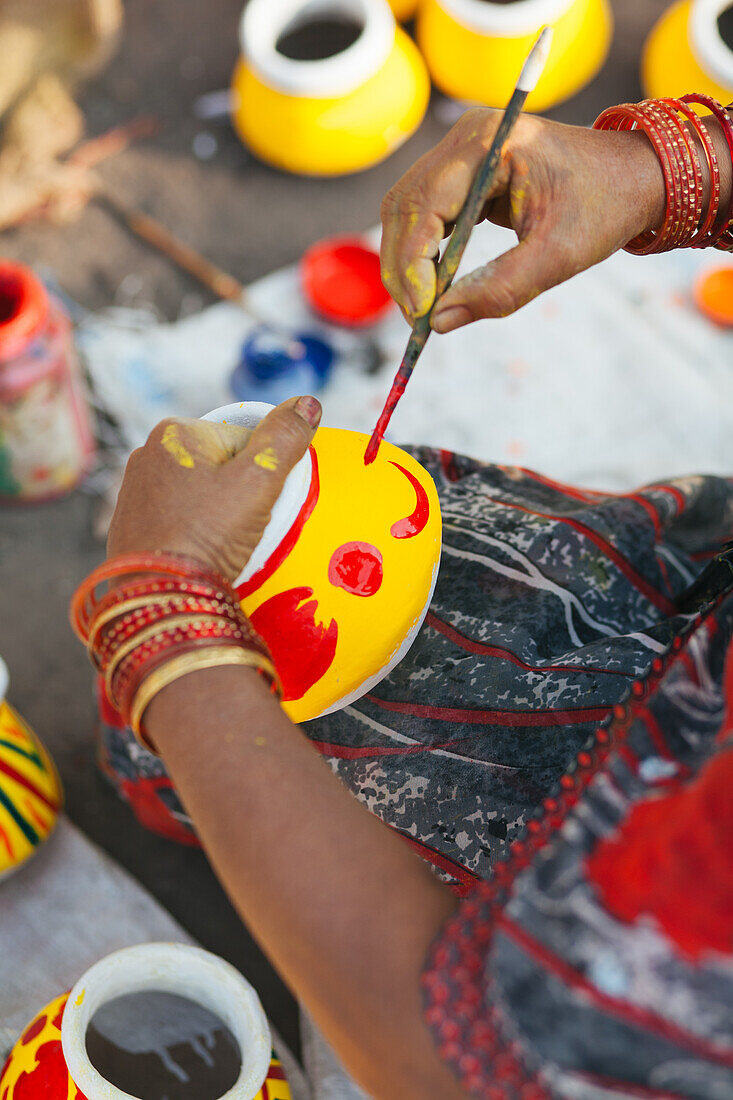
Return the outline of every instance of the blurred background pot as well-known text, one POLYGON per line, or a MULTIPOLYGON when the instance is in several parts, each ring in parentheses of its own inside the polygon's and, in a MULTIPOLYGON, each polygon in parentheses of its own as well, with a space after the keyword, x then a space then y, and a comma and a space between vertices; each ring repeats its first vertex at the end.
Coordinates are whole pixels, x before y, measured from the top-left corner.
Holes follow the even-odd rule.
POLYGON ((590 81, 603 66, 610 44, 612 29, 612 18, 608 0, 515 0, 509 3, 494 3, 487 0, 423 0, 418 13, 417 33, 419 44, 434 83, 449 96, 498 108, 506 105, 527 54, 543 25, 552 24, 554 33, 550 57, 536 89, 527 99, 526 108, 530 111, 543 111, 568 98, 590 81))
POLYGON ((233 123, 241 138, 261 159, 282 169, 300 174, 328 176, 354 172, 377 163, 397 148, 418 128, 427 107, 430 88, 425 66, 414 43, 397 24, 386 0, 326 0, 316 5, 300 0, 250 0, 244 11, 240 27, 241 56, 233 77, 233 123))
POLYGON ((63 799, 61 783, 53 762, 38 738, 6 700, 9 679, 7 667, 0 657, 0 879, 22 865, 50 835, 56 823, 63 799))
POLYGON ((677 97, 692 92, 709 94, 726 106, 733 98, 733 3, 729 0, 682 0, 673 4, 658 21, 651 32, 644 47, 641 76, 645 94, 653 98, 668 96, 677 97))

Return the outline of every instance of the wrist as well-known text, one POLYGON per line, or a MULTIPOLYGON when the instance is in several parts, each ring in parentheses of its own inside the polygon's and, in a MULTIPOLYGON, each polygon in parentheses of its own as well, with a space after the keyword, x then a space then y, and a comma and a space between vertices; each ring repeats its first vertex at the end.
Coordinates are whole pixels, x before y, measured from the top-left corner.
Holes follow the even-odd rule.
MULTIPOLYGON (((147 707, 145 718, 146 729, 160 754, 165 757, 171 746, 185 740, 198 724, 201 711, 210 712, 223 699, 236 698, 238 705, 248 713, 261 707, 273 707, 276 711, 280 709, 277 700, 255 668, 231 666, 195 670, 166 686, 156 694, 147 707)), ((220 728, 221 738, 226 741, 234 737, 230 729, 220 728)))

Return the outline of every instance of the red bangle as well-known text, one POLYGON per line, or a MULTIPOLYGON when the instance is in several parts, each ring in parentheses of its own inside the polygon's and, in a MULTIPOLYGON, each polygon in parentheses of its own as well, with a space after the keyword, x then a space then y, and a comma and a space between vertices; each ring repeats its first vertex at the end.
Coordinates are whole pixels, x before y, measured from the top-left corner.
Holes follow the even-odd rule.
POLYGON ((689 242, 688 247, 698 248, 705 247, 712 242, 713 236, 711 232, 717 217, 720 207, 721 190, 720 171, 716 150, 708 129, 700 115, 682 101, 677 99, 664 99, 663 101, 688 119, 698 137, 705 155, 710 181, 710 194, 707 214, 694 237, 689 242))
POLYGON ((672 169, 675 185, 676 219, 667 245, 668 249, 683 247, 696 231, 702 213, 703 179, 699 159, 687 131, 679 119, 675 111, 662 101, 652 100, 641 104, 642 109, 664 132, 671 144, 672 152, 672 169))
POLYGON ((233 597, 233 590, 226 580, 209 566, 195 559, 182 555, 162 553, 125 554, 111 559, 95 569, 80 585, 73 596, 70 611, 72 627, 85 645, 89 635, 89 625, 98 605, 95 590, 102 583, 122 577, 149 573, 180 578, 185 582, 191 581, 202 582, 233 597))
POLYGON ((642 130, 653 145, 664 176, 666 197, 665 215, 660 229, 646 231, 626 244, 626 250, 635 254, 647 254, 679 247, 702 247, 713 246, 733 250, 733 195, 730 208, 720 220, 721 193, 720 166, 715 146, 702 118, 686 104, 697 103, 707 106, 722 124, 733 163, 733 123, 724 108, 708 95, 689 95, 676 99, 647 100, 639 104, 625 104, 607 109, 596 120, 594 128, 606 130, 642 130), (704 211, 704 176, 695 134, 705 157, 710 177, 710 195, 704 211), (686 125, 679 117, 680 113, 691 125, 686 125))
MULTIPOLYGON (((706 107, 716 118, 720 122, 726 141, 731 159, 731 166, 733 174, 733 122, 727 108, 709 95, 701 93, 693 93, 680 97, 681 102, 688 104, 696 104, 706 107)), ((714 247, 726 251, 733 251, 733 184, 732 182, 730 202, 727 209, 724 213, 721 225, 710 243, 714 247)))
POLYGON ((658 231, 650 230, 643 233, 633 240, 628 242, 625 247, 628 252, 638 255, 649 254, 664 250, 673 232, 677 219, 677 197, 672 167, 672 154, 671 143, 637 105, 623 104, 608 109, 601 113, 593 124, 593 129, 623 131, 641 129, 646 135, 655 149, 664 176, 666 196, 665 214, 662 225, 658 231))

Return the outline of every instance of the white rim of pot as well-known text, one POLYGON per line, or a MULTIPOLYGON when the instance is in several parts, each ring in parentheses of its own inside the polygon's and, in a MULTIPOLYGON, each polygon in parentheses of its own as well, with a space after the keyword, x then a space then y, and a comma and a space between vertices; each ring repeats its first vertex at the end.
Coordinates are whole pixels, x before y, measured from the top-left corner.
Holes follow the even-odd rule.
POLYGON ((330 98, 347 94, 364 83, 383 67, 394 45, 396 22, 387 0, 250 0, 242 13, 239 35, 242 53, 246 61, 263 82, 277 90, 296 97, 330 98), (361 34, 349 47, 333 56, 314 61, 300 61, 285 57, 276 48, 278 39, 289 26, 295 25, 304 17, 316 17, 328 15, 351 17, 363 26, 361 34))
MULTIPOLYGON (((292 527, 308 494, 313 476, 313 464, 310 452, 306 452, 287 477, 280 495, 272 509, 270 521, 249 560, 233 584, 235 588, 246 582, 265 565, 292 527)), ((263 402, 242 402, 219 407, 201 418, 208 421, 232 424, 252 429, 276 406, 263 402)))
POLYGON ((110 1083, 91 1064, 86 1051, 86 1035, 91 1020, 101 1006, 120 996, 144 992, 164 992, 178 995, 193 1001, 218 1016, 229 1029, 239 1046, 241 1069, 237 1081, 219 1100, 253 1100, 266 1078, 271 1058, 271 1037, 268 1023, 256 993, 242 975, 222 959, 199 948, 177 943, 148 943, 125 948, 103 958, 82 976, 71 991, 62 1020, 62 1045, 65 1062, 74 1084, 91 1100, 139 1100, 110 1083))
POLYGON ((726 89, 733 89, 733 51, 727 46, 720 33, 717 22, 720 15, 731 6, 731 0, 692 0, 688 24, 690 47, 701 68, 726 89))
POLYGON ((3 703, 7 692, 9 681, 9 672, 7 666, 0 656, 0 707, 3 703))
POLYGON ((578 0, 516 0, 508 4, 499 4, 481 0, 433 0, 437 5, 467 29, 483 35, 494 37, 527 35, 539 30, 543 24, 553 24, 578 0))

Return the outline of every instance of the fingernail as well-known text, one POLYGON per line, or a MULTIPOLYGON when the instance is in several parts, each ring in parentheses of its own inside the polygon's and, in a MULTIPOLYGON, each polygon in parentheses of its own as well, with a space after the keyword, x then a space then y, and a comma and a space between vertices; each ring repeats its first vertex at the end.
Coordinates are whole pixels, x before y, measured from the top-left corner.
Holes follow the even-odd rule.
POLYGON ((441 334, 446 333, 464 325, 471 321, 471 315, 468 309, 462 306, 455 306, 446 308, 440 312, 434 313, 431 322, 433 330, 441 334))
POLYGON ((294 405, 294 411, 312 427, 317 427, 320 422, 322 414, 322 408, 320 403, 314 396, 301 396, 294 405))

